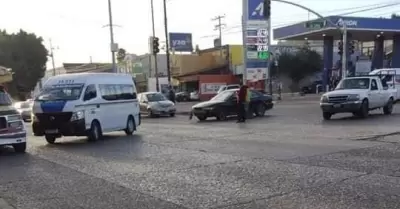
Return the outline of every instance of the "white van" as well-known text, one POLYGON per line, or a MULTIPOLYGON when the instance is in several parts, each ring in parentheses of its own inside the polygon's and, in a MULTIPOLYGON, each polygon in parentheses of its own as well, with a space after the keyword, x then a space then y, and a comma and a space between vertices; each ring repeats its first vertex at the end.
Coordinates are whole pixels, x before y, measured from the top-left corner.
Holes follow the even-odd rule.
POLYGON ((389 91, 391 91, 395 99, 395 101, 399 101, 400 99, 400 68, 384 68, 382 69, 377 69, 370 72, 369 75, 377 75, 382 77, 381 79, 386 81, 389 91))
POLYGON ((35 136, 45 136, 48 143, 53 144, 58 137, 65 136, 88 136, 88 140, 95 141, 102 138, 102 134, 107 132, 124 130, 127 135, 132 135, 141 122, 137 97, 136 87, 131 76, 125 74, 103 73, 77 73, 54 76, 48 79, 44 85, 42 90, 34 101, 32 112, 32 128, 35 136))

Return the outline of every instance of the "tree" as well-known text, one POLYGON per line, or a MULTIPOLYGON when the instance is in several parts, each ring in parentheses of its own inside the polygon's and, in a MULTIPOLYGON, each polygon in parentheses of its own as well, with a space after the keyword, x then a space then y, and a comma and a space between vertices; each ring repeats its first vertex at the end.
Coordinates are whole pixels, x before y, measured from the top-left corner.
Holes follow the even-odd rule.
POLYGON ((279 64, 279 71, 283 74, 287 75, 292 81, 292 86, 291 90, 294 91, 298 90, 298 86, 301 80, 302 80, 308 76, 313 74, 319 71, 321 71, 322 67, 322 58, 320 54, 313 50, 306 48, 301 48, 300 50, 294 53, 284 53, 280 55, 278 60, 279 64))
POLYGON ((13 75, 13 81, 7 86, 11 94, 15 96, 18 92, 20 99, 25 99, 23 94, 32 91, 35 87, 37 83, 44 75, 46 68, 47 58, 48 52, 43 44, 43 39, 37 36, 33 33, 28 33, 22 30, 18 31, 20 32, 10 34, 5 31, 0 31, 0 65, 5 66, 12 69, 13 75))
POLYGON ((398 15, 395 13, 394 12, 391 16, 391 19, 400 19, 400 15, 398 15))
POLYGON ((118 51, 117 56, 117 61, 119 62, 123 62, 125 58, 126 54, 126 50, 122 48, 121 47, 118 51))

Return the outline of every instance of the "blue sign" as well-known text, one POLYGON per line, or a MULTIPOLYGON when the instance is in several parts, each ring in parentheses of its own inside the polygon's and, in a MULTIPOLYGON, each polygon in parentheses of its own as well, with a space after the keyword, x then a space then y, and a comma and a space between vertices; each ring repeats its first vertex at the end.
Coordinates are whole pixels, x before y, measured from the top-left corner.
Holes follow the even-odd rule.
POLYGON ((268 62, 266 61, 249 61, 249 59, 246 63, 246 67, 249 68, 267 68, 268 66, 268 62))
POLYGON ((264 7, 263 0, 248 0, 248 13, 247 11, 248 16, 248 20, 268 20, 264 17, 263 12, 264 14, 264 7))
POLYGON ((169 36, 170 48, 173 48, 175 51, 180 52, 191 52, 193 51, 192 38, 192 34, 190 33, 169 33, 169 36))

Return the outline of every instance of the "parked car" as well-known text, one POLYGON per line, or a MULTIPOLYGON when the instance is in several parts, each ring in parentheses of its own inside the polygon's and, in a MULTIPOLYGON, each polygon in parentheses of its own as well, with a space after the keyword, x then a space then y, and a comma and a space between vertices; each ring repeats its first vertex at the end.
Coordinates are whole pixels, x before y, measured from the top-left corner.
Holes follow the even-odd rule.
POLYGON ((149 116, 149 117, 153 117, 167 115, 174 117, 176 112, 176 108, 174 103, 166 98, 162 93, 156 92, 144 92, 146 93, 142 93, 138 94, 138 98, 140 106, 140 112, 149 116))
POLYGON ((199 92, 198 91, 194 91, 190 93, 190 100, 192 101, 196 101, 200 100, 199 96, 199 92))
POLYGON ((310 84, 306 86, 304 86, 301 88, 301 92, 305 94, 315 94, 317 91, 318 88, 318 92, 322 92, 323 90, 322 81, 315 81, 310 84))
POLYGON ((176 100, 177 102, 188 101, 190 100, 190 96, 188 92, 179 92, 175 94, 176 96, 176 100))
MULTIPOLYGON (((227 90, 220 93, 215 96, 209 101, 203 102, 197 104, 192 107, 192 114, 197 117, 201 121, 203 121, 210 117, 215 117, 219 120, 226 120, 230 116, 237 116, 237 99, 236 95, 239 89, 230 89, 232 90, 227 90)), ((251 101, 249 107, 249 114, 259 116, 264 116, 266 111, 273 108, 272 96, 263 94, 255 90, 251 90, 251 101)))
POLYGON ((22 102, 18 102, 14 103, 14 106, 21 115, 22 119, 26 122, 27 122, 31 121, 32 111, 33 101, 24 101, 22 102))

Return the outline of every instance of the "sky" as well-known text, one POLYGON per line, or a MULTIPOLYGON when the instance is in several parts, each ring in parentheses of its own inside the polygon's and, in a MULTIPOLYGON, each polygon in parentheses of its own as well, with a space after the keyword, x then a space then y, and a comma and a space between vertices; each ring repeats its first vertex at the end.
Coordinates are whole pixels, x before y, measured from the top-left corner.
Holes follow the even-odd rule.
MULTIPOLYGON (((0 0, 1 9, 0 16, 0 28, 13 32, 22 29, 36 34, 43 37, 45 46, 49 49, 51 39, 54 50, 54 56, 56 67, 60 66, 64 63, 83 62, 111 62, 110 43, 110 37, 108 25, 108 4, 106 0, 0 0)), ((167 0, 168 28, 169 32, 185 32, 193 34, 193 43, 199 45, 202 50, 213 46, 213 40, 219 33, 213 29, 216 22, 211 20, 218 15, 225 15, 223 22, 225 26, 222 36, 223 44, 242 44, 241 27, 242 0, 167 0)), ((143 54, 148 52, 148 38, 152 33, 150 0, 112 0, 112 5, 115 42, 122 48, 126 49, 128 53, 143 54)), ((361 9, 348 9, 383 3, 400 2, 399 0, 296 0, 294 2, 310 8, 325 16, 339 14, 361 9)), ((289 25, 315 17, 308 12, 290 5, 273 2, 271 8, 273 28, 289 25)), ((156 36, 165 41, 163 11, 163 0, 154 0, 155 10, 155 24, 156 36)), ((383 17, 388 17, 393 13, 400 13, 400 5, 391 7, 352 14, 352 16, 383 17)), ((52 67, 49 59, 48 68, 52 67)))

